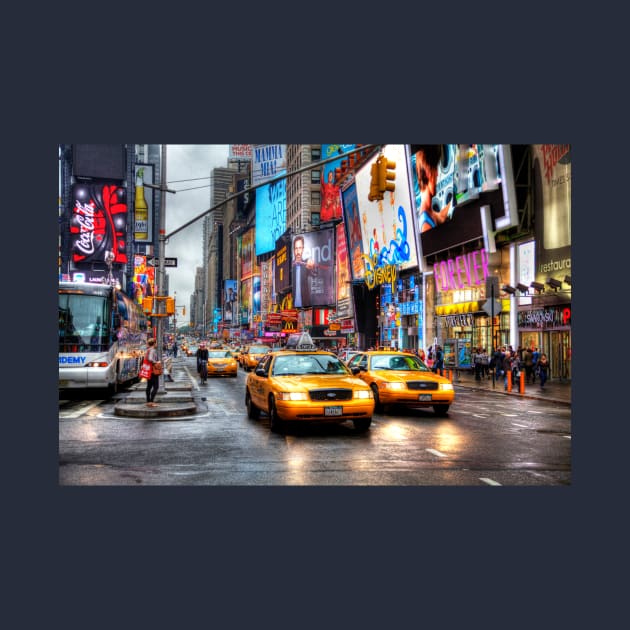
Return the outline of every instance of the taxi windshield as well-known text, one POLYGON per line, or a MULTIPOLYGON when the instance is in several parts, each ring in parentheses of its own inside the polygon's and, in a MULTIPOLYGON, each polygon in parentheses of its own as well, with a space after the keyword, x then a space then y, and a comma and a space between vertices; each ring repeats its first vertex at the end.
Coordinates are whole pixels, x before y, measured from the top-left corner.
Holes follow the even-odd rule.
POLYGON ((372 357, 371 365, 371 369, 376 370, 393 370, 416 371, 422 371, 427 372, 431 371, 422 361, 413 355, 379 355, 372 357))
POLYGON ((210 350, 208 354, 208 358, 212 359, 215 358, 228 358, 232 356, 230 351, 222 350, 210 350))
POLYGON ((332 355, 298 354, 295 355, 279 356, 275 360, 271 375, 278 376, 285 376, 313 374, 321 375, 338 374, 349 374, 348 370, 344 364, 336 357, 332 355))

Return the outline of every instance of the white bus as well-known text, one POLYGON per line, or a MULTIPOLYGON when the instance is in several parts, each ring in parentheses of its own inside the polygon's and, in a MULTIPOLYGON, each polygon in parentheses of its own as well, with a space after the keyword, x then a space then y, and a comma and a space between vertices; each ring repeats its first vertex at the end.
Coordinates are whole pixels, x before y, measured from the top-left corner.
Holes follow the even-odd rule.
POLYGON ((107 388, 112 392, 117 391, 119 385, 137 382, 146 344, 147 320, 141 308, 121 291, 109 285, 78 282, 60 282, 58 291, 59 303, 59 389, 107 388))

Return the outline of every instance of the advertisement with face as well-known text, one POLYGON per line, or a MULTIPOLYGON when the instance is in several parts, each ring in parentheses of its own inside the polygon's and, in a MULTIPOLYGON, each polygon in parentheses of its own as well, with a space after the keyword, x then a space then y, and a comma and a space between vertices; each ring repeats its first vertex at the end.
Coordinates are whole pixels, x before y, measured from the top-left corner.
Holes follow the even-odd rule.
POLYGON ((305 308, 316 306, 335 305, 334 229, 326 229, 318 231, 299 234, 293 237, 292 248, 293 255, 292 262, 292 281, 293 303, 296 308, 305 308))
POLYGON ((377 155, 365 164, 356 174, 356 183, 363 238, 363 251, 373 269, 393 264, 400 270, 407 270, 418 266, 414 213, 408 177, 407 160, 405 145, 385 145, 381 153, 390 164, 388 171, 395 175, 393 191, 386 191, 382 200, 370 201, 371 168, 377 159, 377 155))
POLYGON ((224 281, 224 304, 223 321, 227 323, 231 323, 236 321, 237 291, 237 281, 229 279, 224 281))
MULTIPOLYGON (((340 168, 342 160, 341 158, 323 165, 321 180, 322 198, 320 213, 320 218, 321 222, 330 221, 336 219, 341 219, 342 211, 340 187, 334 183, 334 172, 335 168, 340 168)), ((330 158, 339 153, 346 153, 357 147, 353 144, 322 144, 321 149, 322 159, 330 158)))
POLYGON ((353 280, 363 280, 365 275, 364 261, 363 238, 361 220, 357 195, 357 188, 354 182, 349 187, 342 192, 344 218, 344 222, 350 258, 350 264, 353 280))

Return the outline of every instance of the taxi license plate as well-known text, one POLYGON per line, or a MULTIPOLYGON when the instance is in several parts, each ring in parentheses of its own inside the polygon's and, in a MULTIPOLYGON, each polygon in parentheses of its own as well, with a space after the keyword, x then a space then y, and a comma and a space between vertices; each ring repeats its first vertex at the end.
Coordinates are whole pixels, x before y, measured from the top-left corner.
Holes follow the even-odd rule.
POLYGON ((432 399, 432 398, 431 394, 422 394, 420 395, 419 396, 419 401, 431 401, 432 399))
POLYGON ((324 407, 324 415, 327 416, 341 416, 342 414, 342 406, 332 406, 328 407, 324 407))

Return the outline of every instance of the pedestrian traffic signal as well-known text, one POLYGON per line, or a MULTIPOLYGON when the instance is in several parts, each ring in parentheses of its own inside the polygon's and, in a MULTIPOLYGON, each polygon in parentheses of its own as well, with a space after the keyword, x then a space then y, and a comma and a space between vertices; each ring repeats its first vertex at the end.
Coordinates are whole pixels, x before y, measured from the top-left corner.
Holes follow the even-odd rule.
POLYGON ((377 166, 379 191, 383 194, 387 191, 393 192, 395 189, 395 184, 393 183, 396 177, 394 170, 396 166, 395 162, 387 159, 384 155, 380 155, 376 162, 377 166))
POLYGON ((374 162, 371 167, 371 171, 370 190, 368 196, 369 201, 382 200, 383 198, 383 194, 379 188, 378 167, 377 162, 374 162))

